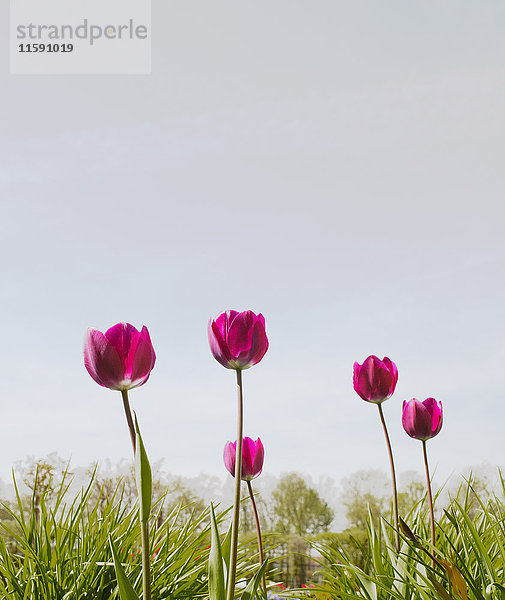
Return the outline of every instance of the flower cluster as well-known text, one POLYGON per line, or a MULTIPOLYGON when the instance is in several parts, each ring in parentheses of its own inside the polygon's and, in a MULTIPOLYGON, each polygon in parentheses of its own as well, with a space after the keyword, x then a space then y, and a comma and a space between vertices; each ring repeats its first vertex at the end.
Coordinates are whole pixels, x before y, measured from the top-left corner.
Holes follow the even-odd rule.
MULTIPOLYGON (((355 361, 353 371, 353 388, 363 400, 371 403, 380 404, 391 397, 395 390, 398 380, 398 370, 395 364, 387 356, 381 360, 376 356, 370 355, 361 365, 355 361)), ((422 402, 414 398, 413 400, 403 402, 402 423, 407 434, 413 438, 425 441, 434 437, 440 432, 443 420, 442 409, 442 403, 437 401, 433 398, 428 398, 422 402)))
MULTIPOLYGON (((150 547, 147 527, 151 506, 152 486, 151 471, 136 418, 132 417, 127 392, 146 383, 157 359, 146 326, 139 331, 130 323, 118 323, 103 333, 93 327, 87 330, 84 345, 84 364, 91 377, 101 386, 121 392, 135 456, 142 533, 143 597, 147 600, 151 598, 149 571, 150 547)), ((267 352, 269 345, 263 315, 249 311, 226 310, 208 321, 208 337, 212 355, 225 368, 236 371, 239 398, 238 431, 237 440, 226 442, 223 455, 225 467, 232 476, 240 475, 235 483, 235 498, 231 534, 227 600, 232 600, 235 592, 235 574, 237 550, 241 480, 247 482, 257 526, 260 563, 263 564, 263 550, 257 512, 251 481, 262 473, 264 458, 264 448, 260 438, 243 437, 242 371, 260 362, 267 352)), ((395 516, 395 531, 398 551, 400 547, 396 479, 392 449, 381 404, 394 394, 398 381, 398 368, 388 357, 379 358, 372 354, 361 363, 355 362, 353 368, 353 388, 364 401, 377 405, 388 448, 393 482, 393 504, 395 516)), ((443 421, 442 403, 430 397, 423 401, 414 398, 403 402, 402 423, 407 435, 422 441, 426 472, 432 531, 432 546, 435 546, 433 506, 425 442, 440 433, 443 421)), ((224 597, 224 573, 219 551, 211 554, 209 569, 213 568, 212 578, 221 590, 219 600, 224 597)), ((214 521, 212 549, 220 542, 214 515, 211 509, 214 521)), ((111 542, 116 568, 121 570, 117 563, 114 548, 111 542)), ((264 597, 267 593, 265 581, 263 576, 264 597)), ((274 599, 270 592, 268 597, 274 599)))

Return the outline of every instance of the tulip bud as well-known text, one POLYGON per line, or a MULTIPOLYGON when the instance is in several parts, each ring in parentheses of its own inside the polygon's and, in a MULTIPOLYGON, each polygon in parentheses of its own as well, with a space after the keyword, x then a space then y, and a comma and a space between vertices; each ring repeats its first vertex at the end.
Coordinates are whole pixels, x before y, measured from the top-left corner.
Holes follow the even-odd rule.
MULTIPOLYGON (((245 481, 249 481, 260 475, 263 467, 264 455, 264 448, 260 439, 254 440, 248 437, 243 437, 241 479, 245 481)), ((236 453, 237 442, 232 442, 228 441, 225 446, 224 451, 224 462, 227 470, 235 477, 236 453)))
POLYGON ((377 356, 371 355, 365 359, 362 365, 356 362, 354 363, 353 382, 353 387, 363 400, 374 403, 379 404, 388 399, 394 392, 398 379, 398 371, 396 365, 389 358, 384 357, 382 361, 377 356))
POLYGON ((443 419, 442 403, 430 397, 422 402, 414 398, 412 400, 403 402, 402 423, 405 430, 408 435, 413 438, 424 441, 432 438, 438 434, 442 427, 443 419))
POLYGON ((266 353, 269 345, 265 329, 265 320, 262 314, 257 315, 249 310, 240 313, 231 309, 221 313, 214 319, 209 319, 208 334, 211 351, 216 360, 226 368, 238 370, 246 369, 260 361, 266 353))
POLYGON ((155 363, 155 354, 147 328, 144 326, 140 332, 129 323, 119 323, 108 329, 104 334, 93 328, 89 328, 86 334, 84 345, 84 364, 90 375, 99 385, 115 390, 128 390, 142 385, 146 382, 155 363))

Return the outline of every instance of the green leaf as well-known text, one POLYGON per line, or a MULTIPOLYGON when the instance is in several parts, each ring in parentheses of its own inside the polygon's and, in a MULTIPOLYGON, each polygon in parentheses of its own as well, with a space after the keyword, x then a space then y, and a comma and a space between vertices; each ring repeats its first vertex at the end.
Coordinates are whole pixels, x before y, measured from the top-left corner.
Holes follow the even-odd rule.
POLYGON ((495 598, 499 598, 501 599, 505 598, 505 588, 501 585, 495 582, 493 582, 487 586, 485 591, 487 599, 491 600, 495 598), (494 592, 496 592, 496 596, 494 592))
POLYGON ((370 600, 377 600, 377 587, 376 583, 368 578, 364 573, 362 574, 356 569, 355 573, 365 592, 370 600))
POLYGON ((417 538, 403 519, 400 516, 399 520, 399 524, 400 528, 404 534, 405 535, 412 541, 416 544, 419 544, 419 540, 417 538))
POLYGON ((452 598, 442 585, 435 579, 432 575, 428 574, 428 578, 438 594, 439 594, 441 600, 453 600, 452 598))
POLYGON ((468 600, 467 590, 467 586, 465 581, 461 573, 456 566, 450 563, 445 561, 440 561, 444 566, 446 570, 452 586, 456 594, 463 600, 468 600))
POLYGON ((135 475, 139 497, 140 509, 140 518, 143 523, 147 522, 150 515, 152 496, 152 476, 151 469, 147 455, 140 432, 136 415, 134 412, 135 416, 136 446, 135 459, 135 475))
POLYGON ((126 573, 116 551, 111 537, 109 535, 109 541, 112 552, 116 577, 119 589, 120 600, 140 600, 138 596, 127 577, 126 573))
POLYGON ((241 600, 254 600, 257 591, 267 567, 268 563, 268 560, 265 560, 261 567, 248 584, 244 590, 241 596, 241 600))
POLYGON ((232 525, 230 522, 230 526, 221 546, 222 552, 225 567, 225 571, 226 589, 228 584, 228 577, 230 565, 231 545, 231 533, 232 525))
POLYGON ((209 576, 208 580, 209 588, 209 596, 210 600, 225 600, 224 571, 223 559, 221 545, 213 506, 211 503, 211 550, 209 556, 209 576))

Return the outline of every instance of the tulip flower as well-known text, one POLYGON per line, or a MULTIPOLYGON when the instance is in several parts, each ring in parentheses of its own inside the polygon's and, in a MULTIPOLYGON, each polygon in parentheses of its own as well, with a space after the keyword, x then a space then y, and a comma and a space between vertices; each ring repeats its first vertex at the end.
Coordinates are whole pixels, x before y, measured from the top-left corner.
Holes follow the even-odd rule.
POLYGON ((394 391, 398 380, 398 371, 396 366, 389 358, 384 357, 382 361, 376 356, 372 355, 366 358, 362 365, 357 362, 354 363, 353 370, 353 385, 354 389, 363 400, 377 405, 380 419, 384 432, 389 458, 392 478, 393 496, 393 508, 395 524, 396 547, 398 552, 400 548, 398 505, 398 496, 395 469, 392 448, 382 408, 382 402, 390 398, 394 391))
POLYGON ((425 441, 434 437, 440 432, 443 421, 442 402, 438 403, 434 398, 428 398, 422 402, 414 398, 412 400, 403 402, 402 423, 407 434, 411 437, 418 440, 425 441))
MULTIPOLYGON (((251 480, 255 478, 261 474, 264 460, 264 447, 259 437, 256 441, 248 437, 243 437, 241 472, 241 480, 246 481, 255 519, 257 534, 260 564, 263 564, 264 558, 260 524, 256 503, 253 492, 251 480)), ((237 442, 232 442, 228 441, 225 446, 224 451, 224 464, 233 477, 236 471, 236 452, 237 442)), ((266 596, 266 582, 263 576, 263 586, 266 596)))
POLYGON ((119 323, 108 329, 104 334, 93 328, 89 328, 86 334, 84 346, 84 364, 90 375, 98 384, 109 389, 122 391, 131 389, 142 385, 148 380, 150 373, 154 366, 156 357, 147 328, 144 326, 140 332, 129 323, 119 323))
MULTIPOLYGON (((242 481, 249 481, 260 475, 262 470, 264 458, 264 448, 259 437, 256 441, 248 437, 243 437, 241 476, 242 481)), ((224 453, 224 462, 227 469, 233 477, 235 475, 236 449, 237 442, 232 442, 228 441, 225 446, 224 453)))
POLYGON ((95 382, 104 387, 121 392, 125 414, 130 433, 131 441, 138 471, 138 485, 140 512, 143 600, 151 600, 149 527, 148 520, 152 492, 151 483, 151 470, 140 435, 133 422, 127 390, 143 385, 148 379, 155 364, 156 357, 147 328, 144 326, 140 332, 129 323, 118 323, 103 333, 93 328, 89 328, 86 334, 84 345, 84 363, 88 372, 95 382), (139 437, 139 451, 137 454, 137 430, 139 437), (142 515, 145 509, 146 515, 142 515))
POLYGON ((241 485, 242 463, 243 433, 243 394, 242 371, 259 362, 265 354, 269 345, 265 329, 265 321, 264 317, 249 310, 242 312, 229 310, 219 314, 216 318, 209 320, 208 329, 208 335, 211 352, 216 360, 225 367, 236 371, 238 398, 237 439, 235 447, 235 471, 236 475, 234 505, 231 532, 231 542, 227 592, 226 596, 227 600, 233 600, 235 596, 235 582, 237 554, 241 485))
POLYGON ((378 404, 390 398, 394 391, 398 380, 398 371, 396 365, 389 358, 384 357, 382 361, 376 356, 370 355, 361 365, 357 362, 354 363, 353 384, 355 390, 363 400, 378 404))
POLYGON ((260 361, 265 354, 269 346, 265 328, 265 320, 262 314, 257 315, 249 310, 240 313, 232 309, 219 314, 215 319, 210 319, 208 327, 208 334, 211 351, 216 360, 225 367, 231 369, 246 369, 260 361))
POLYGON ((430 476, 426 444, 427 440, 432 438, 438 434, 442 428, 443 416, 442 403, 430 397, 422 402, 414 398, 413 400, 403 402, 402 423, 405 430, 409 436, 422 442, 423 455, 427 485, 431 527, 431 538, 432 546, 435 547, 435 531, 434 510, 430 476))

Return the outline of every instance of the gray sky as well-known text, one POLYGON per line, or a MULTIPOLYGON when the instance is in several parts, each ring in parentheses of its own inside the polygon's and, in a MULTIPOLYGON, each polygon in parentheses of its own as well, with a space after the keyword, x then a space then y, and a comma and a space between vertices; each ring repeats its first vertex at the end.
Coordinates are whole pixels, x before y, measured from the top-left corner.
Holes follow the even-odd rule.
MULTIPOLYGON (((0 358, 1 447, 0 476, 7 480, 13 462, 29 454, 41 456, 54 451, 78 464, 130 456, 130 444, 119 393, 96 386, 82 366, 82 339, 88 325, 104 330, 122 319, 149 328, 158 359, 148 384, 130 392, 151 459, 165 458, 165 469, 188 476, 204 471, 225 476, 221 453, 226 440, 235 438, 236 401, 233 372, 222 368, 208 352, 207 318, 228 308, 264 313, 271 346, 262 363, 245 372, 246 435, 263 438, 266 470, 275 473, 290 470, 339 478, 359 469, 388 467, 376 408, 362 401, 352 390, 352 364, 370 354, 390 357, 400 369, 396 394, 384 405, 399 470, 421 469, 421 446, 401 429, 401 403, 405 399, 433 396, 444 403, 446 423, 428 450, 442 477, 482 461, 503 464, 505 337, 504 227, 505 73, 505 4, 501 1, 397 1, 277 0, 233 1, 153 0, 153 73, 149 76, 11 76, 6 53, 1 56, 0 173, 3 341, 0 358)), ((6 49, 7 3, 1 4, 0 17, 6 49)))

